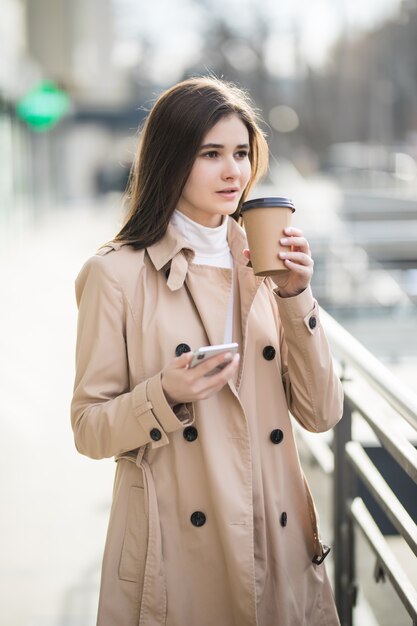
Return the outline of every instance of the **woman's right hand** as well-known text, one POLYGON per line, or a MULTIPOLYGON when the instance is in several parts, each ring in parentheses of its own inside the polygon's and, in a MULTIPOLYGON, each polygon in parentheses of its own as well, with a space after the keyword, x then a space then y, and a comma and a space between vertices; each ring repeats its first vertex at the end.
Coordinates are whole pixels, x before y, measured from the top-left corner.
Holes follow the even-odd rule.
POLYGON ((236 353, 232 359, 232 353, 221 354, 207 359, 202 363, 190 369, 188 366, 191 361, 193 356, 193 352, 188 352, 172 360, 162 371, 161 381, 163 390, 168 401, 171 406, 178 404, 187 403, 205 399, 219 391, 237 372, 240 355, 236 353), (212 370, 219 365, 230 361, 220 372, 209 376, 205 376, 212 370))

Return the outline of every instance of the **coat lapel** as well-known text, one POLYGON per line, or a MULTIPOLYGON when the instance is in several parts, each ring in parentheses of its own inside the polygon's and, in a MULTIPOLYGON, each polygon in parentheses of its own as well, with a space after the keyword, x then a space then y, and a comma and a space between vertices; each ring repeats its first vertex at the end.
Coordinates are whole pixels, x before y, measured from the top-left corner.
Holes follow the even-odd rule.
POLYGON ((228 305, 231 296, 232 276, 232 270, 230 269, 204 266, 200 265, 190 264, 189 266, 185 284, 193 301, 207 335, 209 345, 219 344, 224 342, 228 305))
POLYGON ((242 334, 240 342, 240 350, 241 358, 239 372, 237 382, 237 388, 239 388, 241 377, 245 363, 247 340, 248 342, 248 320, 252 305, 259 288, 264 281, 264 277, 256 277, 251 266, 236 265, 236 271, 239 289, 240 312, 241 320, 241 330, 242 334))
POLYGON ((229 219, 229 231, 228 235, 229 243, 235 263, 235 273, 238 286, 238 290, 240 305, 241 327, 242 336, 241 339, 241 368, 243 368, 243 361, 247 337, 248 318, 254 299, 259 288, 266 278, 258 277, 254 274, 253 269, 242 252, 248 245, 244 231, 233 219, 229 219))

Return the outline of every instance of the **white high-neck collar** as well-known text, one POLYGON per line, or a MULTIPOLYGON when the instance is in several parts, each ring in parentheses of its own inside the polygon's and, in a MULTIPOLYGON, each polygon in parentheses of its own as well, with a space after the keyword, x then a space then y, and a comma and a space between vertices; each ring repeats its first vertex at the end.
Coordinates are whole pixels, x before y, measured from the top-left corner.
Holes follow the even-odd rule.
POLYGON ((175 210, 171 218, 171 222, 189 244, 192 246, 196 253, 196 257, 202 259, 211 259, 212 261, 216 258, 229 256, 230 250, 227 239, 228 221, 228 216, 224 216, 223 220, 220 226, 212 228, 204 226, 196 222, 178 210, 175 210))

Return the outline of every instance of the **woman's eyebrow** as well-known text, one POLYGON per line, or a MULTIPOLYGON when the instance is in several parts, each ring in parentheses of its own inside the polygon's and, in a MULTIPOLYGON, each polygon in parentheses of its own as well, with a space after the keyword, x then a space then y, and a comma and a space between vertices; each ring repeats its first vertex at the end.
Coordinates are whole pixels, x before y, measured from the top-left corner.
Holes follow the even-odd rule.
MULTIPOLYGON (((221 149, 225 147, 223 144, 212 143, 209 143, 202 145, 200 149, 214 148, 221 149)), ((246 144, 238 144, 235 148, 242 149, 249 149, 249 144, 245 143, 246 144)))

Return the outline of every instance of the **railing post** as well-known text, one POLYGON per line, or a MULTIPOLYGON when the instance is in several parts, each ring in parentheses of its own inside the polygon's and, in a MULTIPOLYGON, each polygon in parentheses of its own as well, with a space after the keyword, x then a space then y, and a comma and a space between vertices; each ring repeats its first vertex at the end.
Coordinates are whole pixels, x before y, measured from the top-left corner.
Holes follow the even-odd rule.
POLYGON ((342 626, 353 626, 353 609, 356 599, 356 590, 354 564, 354 534, 353 521, 349 511, 354 495, 354 482, 353 471, 346 458, 345 449, 346 443, 351 440, 352 418, 352 411, 345 398, 342 419, 334 429, 333 449, 334 455, 333 506, 334 544, 333 554, 334 558, 334 579, 335 598, 340 620, 342 626))

